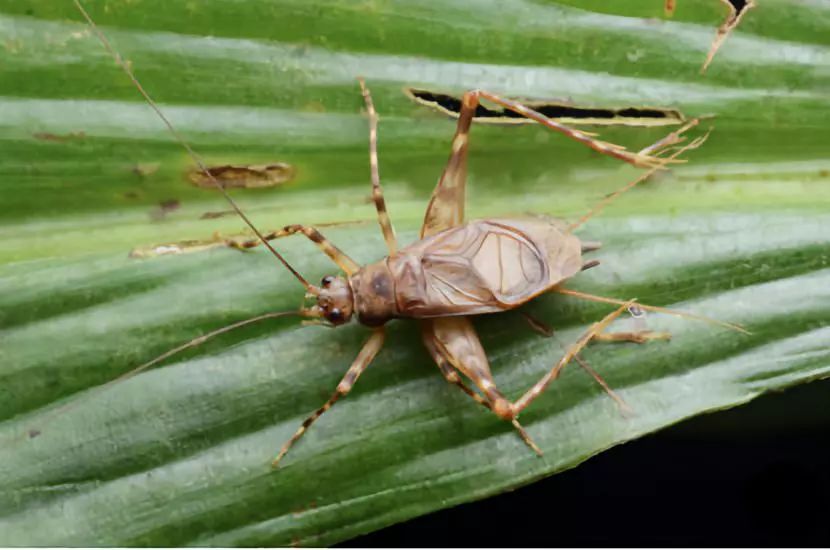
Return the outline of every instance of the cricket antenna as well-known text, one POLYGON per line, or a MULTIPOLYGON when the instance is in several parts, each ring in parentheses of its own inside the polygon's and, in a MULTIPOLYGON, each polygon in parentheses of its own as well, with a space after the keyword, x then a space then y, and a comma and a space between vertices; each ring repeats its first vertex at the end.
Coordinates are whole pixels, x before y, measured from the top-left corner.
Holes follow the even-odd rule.
POLYGON ((111 44, 104 33, 100 30, 79 0, 73 0, 73 2, 104 47, 130 79, 139 92, 164 123, 173 136, 186 151, 204 174, 220 191, 232 208, 251 229, 264 245, 302 284, 309 291, 312 287, 309 282, 292 267, 280 253, 276 251, 238 206, 228 193, 224 187, 213 175, 201 159, 175 128, 141 84, 127 64, 111 44))
MULTIPOLYGON (((265 320, 292 315, 304 316, 308 313, 304 309, 267 313, 233 323, 206 333, 167 351, 153 359, 93 389, 79 400, 72 401, 48 413, 38 423, 44 425, 52 419, 65 413, 79 403, 92 395, 100 394, 115 385, 131 378, 167 359, 183 351, 200 345, 208 340, 231 331, 265 320)), ((31 438, 39 435, 40 429, 29 429, 26 434, 31 438)))

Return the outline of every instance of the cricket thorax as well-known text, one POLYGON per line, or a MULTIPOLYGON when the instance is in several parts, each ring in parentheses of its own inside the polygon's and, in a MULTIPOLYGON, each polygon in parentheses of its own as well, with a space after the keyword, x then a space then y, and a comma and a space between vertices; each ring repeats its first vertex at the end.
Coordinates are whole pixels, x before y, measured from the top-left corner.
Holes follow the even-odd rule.
POLYGON ((398 317, 399 313, 396 302, 396 282, 387 265, 386 260, 365 266, 350 277, 349 281, 354 295, 355 310, 361 323, 368 326, 379 326, 394 318, 398 317))

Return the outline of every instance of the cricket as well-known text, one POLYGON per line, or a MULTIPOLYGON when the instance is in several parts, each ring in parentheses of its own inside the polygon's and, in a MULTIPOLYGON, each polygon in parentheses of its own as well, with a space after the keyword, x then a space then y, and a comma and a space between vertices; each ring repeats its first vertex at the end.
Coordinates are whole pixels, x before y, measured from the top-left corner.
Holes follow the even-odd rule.
POLYGON ((369 162, 372 198, 387 250, 384 259, 361 266, 312 226, 293 224, 275 232, 262 233, 255 227, 138 81, 130 65, 119 55, 79 1, 72 0, 94 33, 201 171, 205 179, 217 188, 243 222, 256 234, 255 240, 227 239, 223 245, 243 250, 263 245, 304 288, 304 303, 298 311, 268 313, 215 330, 173 349, 100 387, 104 388, 151 367, 181 351, 192 348, 219 334, 266 319, 286 315, 299 315, 305 323, 337 327, 353 320, 368 328, 368 337, 329 399, 305 419, 272 460, 275 469, 289 450, 325 412, 349 393, 384 345, 386 323, 395 320, 414 320, 427 350, 444 378, 503 421, 510 422, 523 441, 538 455, 543 453, 519 421, 520 414, 539 397, 573 359, 579 362, 613 398, 613 391, 578 355, 592 341, 627 341, 640 343, 667 338, 667 334, 644 330, 625 333, 606 332, 614 320, 633 308, 694 319, 745 332, 740 326, 689 313, 639 303, 634 299, 618 299, 588 294, 566 288, 563 284, 600 261, 584 259, 584 255, 600 249, 600 242, 583 241, 573 232, 628 190, 665 168, 683 162, 679 156, 702 145, 709 133, 690 141, 682 134, 699 124, 696 118, 638 153, 554 121, 522 104, 481 89, 464 93, 447 163, 428 202, 418 241, 401 247, 386 206, 379 172, 378 143, 378 117, 369 89, 363 79, 358 79, 369 123, 369 162), (480 101, 488 101, 568 137, 599 153, 647 170, 642 175, 606 197, 574 223, 549 218, 467 220, 464 213, 470 129, 480 101), (512 401, 500 391, 470 317, 513 310, 545 293, 556 293, 615 306, 614 310, 592 325, 568 347, 561 359, 520 397, 512 401), (311 240, 342 272, 324 277, 317 286, 307 281, 270 242, 290 235, 302 235, 311 240))

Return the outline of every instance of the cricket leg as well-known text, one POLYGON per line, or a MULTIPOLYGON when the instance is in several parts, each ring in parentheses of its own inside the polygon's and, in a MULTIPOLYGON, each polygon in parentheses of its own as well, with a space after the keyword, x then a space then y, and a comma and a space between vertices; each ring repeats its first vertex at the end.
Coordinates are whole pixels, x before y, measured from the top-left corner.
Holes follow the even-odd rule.
POLYGON ((448 359, 454 367, 469 379, 491 405, 494 413, 500 417, 509 420, 513 418, 510 414, 510 404, 497 387, 491 372, 488 360, 478 337, 470 321, 465 317, 452 317, 430 319, 432 343, 441 355, 448 359))
POLYGON ((446 166, 432 194, 426 210, 420 236, 423 238, 464 223, 465 213, 465 202, 468 144, 468 137, 474 114, 478 105, 478 97, 476 92, 468 92, 463 95, 455 133, 452 141, 451 152, 446 166))
MULTIPOLYGON (((585 223, 626 192, 652 177, 660 168, 656 167, 650 169, 622 187, 605 197, 575 222, 568 226, 568 231, 572 232, 585 223)), ((669 150, 671 146, 684 142, 686 138, 682 134, 699 123, 699 119, 693 119, 679 129, 672 132, 660 140, 640 151, 641 155, 645 153, 659 155, 669 150)), ((667 161, 674 161, 684 152, 698 148, 708 139, 708 133, 680 147, 667 157, 667 161)))
MULTIPOLYGON (((598 342, 629 342, 641 344, 645 343, 651 340, 671 340, 671 334, 667 332, 661 332, 646 330, 639 331, 619 332, 608 333, 604 332, 596 335, 594 340, 598 342)), ((522 314, 529 326, 536 332, 543 336, 557 338, 552 328, 538 319, 523 311, 522 314)), ((575 360, 582 365, 583 363, 579 356, 575 356, 575 360)), ((604 382, 598 380, 602 386, 604 382)))
POLYGON ((483 90, 477 90, 464 95, 472 94, 476 102, 479 98, 483 98, 536 122, 548 128, 559 132, 575 140, 602 154, 622 160, 632 165, 649 168, 661 168, 671 161, 641 152, 636 153, 628 151, 625 147, 596 139, 590 134, 569 127, 553 120, 538 112, 515 101, 501 97, 483 90))
MULTIPOLYGON (((351 275, 361 268, 358 264, 326 238, 314 227, 296 224, 286 226, 281 230, 273 231, 263 235, 263 239, 267 241, 292 235, 296 233, 300 233, 304 235, 313 242, 336 264, 347 274, 351 275)), ((261 244, 261 240, 257 239, 252 239, 240 241, 229 239, 225 241, 227 246, 241 250, 252 248, 261 244)))
POLYGON ((558 377, 562 370, 595 336, 600 333, 624 311, 634 303, 634 301, 629 301, 619 308, 605 317, 600 321, 594 324, 567 350, 565 354, 549 373, 544 376, 517 401, 512 404, 512 415, 517 416, 548 387, 549 384, 558 377))
POLYGON ((281 460, 296 441, 301 438, 311 425, 323 414, 332 407, 339 398, 348 394, 361 374, 368 366, 380 350, 386 337, 383 328, 376 328, 366 342, 351 366, 338 385, 333 395, 318 409, 305 420, 291 438, 285 443, 272 463, 272 468, 277 468, 281 460))
MULTIPOLYGON (((723 327, 746 334, 751 333, 739 325, 703 316, 662 307, 648 305, 637 302, 636 307, 643 310, 667 314, 683 318, 696 320, 723 327)), ((610 298, 586 293, 570 289, 559 287, 555 287, 550 291, 561 294, 596 302, 617 305, 621 305, 630 303, 618 299, 610 298)))
MULTIPOLYGON (((582 357, 578 353, 573 358, 603 389, 607 394, 615 403, 623 416, 627 416, 633 413, 633 410, 582 357)), ((554 338, 560 346, 564 348, 564 344, 556 335, 553 329, 543 322, 527 313, 522 311, 523 316, 533 330, 545 337, 554 338)))
POLYGON ((618 332, 608 333, 606 331, 595 336, 594 340, 598 342, 616 343, 617 342, 627 342, 643 344, 653 340, 671 340, 671 333, 668 332, 645 330, 640 331, 618 332))
MULTIPOLYGON (((495 413, 492 403, 466 385, 457 371, 453 368, 453 364, 463 365, 463 360, 451 355, 445 355, 450 349, 440 345, 435 335, 434 328, 432 324, 434 320, 424 320, 422 324, 422 334, 424 343, 443 375, 446 381, 455 385, 475 401, 495 413), (439 349, 439 345, 443 350, 439 349)), ((515 418, 510 421, 524 442, 535 452, 539 455, 543 454, 541 450, 532 439, 521 424, 515 418)), ((467 324, 468 328, 472 330, 472 325, 467 324)), ((462 367, 466 370, 471 367, 462 367)), ((486 363, 486 355, 483 359, 486 363)))
POLYGON ((712 61, 717 52, 726 40, 729 35, 740 23, 742 19, 748 11, 756 6, 755 0, 720 0, 729 8, 729 13, 726 19, 718 28, 705 61, 701 69, 701 74, 705 72, 712 61))
POLYGON ((387 210, 379 175, 379 163, 377 149, 377 125, 378 117, 376 113, 370 92, 362 77, 359 81, 369 120, 369 150, 372 190, 372 198, 376 208, 379 223, 390 255, 396 254, 397 248, 397 242, 395 232, 387 210))
MULTIPOLYGON (((594 340, 598 342, 629 342, 641 344, 645 343, 651 340, 671 340, 671 333, 646 330, 639 331, 617 332, 610 333, 606 332, 600 333, 595 336, 594 340)), ((557 338, 554 330, 548 325, 540 320, 523 311, 522 315, 532 330, 545 337, 550 337, 557 338)), ((578 355, 575 359, 580 362, 578 355)))

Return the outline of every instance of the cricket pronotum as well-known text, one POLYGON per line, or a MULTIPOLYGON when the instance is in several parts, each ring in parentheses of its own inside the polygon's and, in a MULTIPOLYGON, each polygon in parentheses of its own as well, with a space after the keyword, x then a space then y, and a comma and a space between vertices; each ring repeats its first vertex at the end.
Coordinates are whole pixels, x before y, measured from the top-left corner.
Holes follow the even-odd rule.
MULTIPOLYGON (((599 248, 599 243, 583 242, 572 232, 603 207, 668 164, 676 162, 679 155, 702 144, 706 135, 683 145, 682 133, 698 123, 695 119, 639 153, 595 139, 592 135, 564 126, 519 103, 482 90, 465 92, 448 162, 429 201, 419 240, 400 249, 384 200, 379 174, 377 147, 377 116, 368 87, 359 80, 369 120, 369 151, 372 195, 389 256, 369 265, 360 266, 313 227, 289 224, 283 230, 264 235, 253 225, 162 112, 78 1, 73 1, 96 35, 210 182, 220 190, 234 210, 258 237, 250 241, 227 240, 228 247, 249 248, 263 244, 305 288, 306 297, 314 302, 294 312, 269 313, 223 327, 184 344, 123 375, 117 381, 132 376, 185 349, 191 348, 218 334, 268 318, 297 313, 311 322, 336 327, 355 319, 371 331, 367 341, 329 399, 308 417, 283 446, 272 463, 275 468, 290 448, 316 420, 349 392, 384 344, 386 323, 395 319, 415 319, 419 324, 425 345, 446 380, 504 420, 511 422, 527 445, 541 455, 541 451, 517 420, 521 412, 535 401, 571 360, 575 358, 614 396, 602 379, 578 358, 578 353, 592 340, 625 340, 639 342, 666 337, 663 332, 605 333, 605 329, 636 301, 601 297, 563 288, 563 282, 599 262, 583 260, 582 254, 599 248), (649 169, 641 176, 609 196, 575 223, 535 219, 490 219, 465 221, 464 212, 468 139, 474 113, 482 98, 574 139, 597 152, 649 169), (490 372, 489 362, 468 316, 513 309, 548 291, 618 306, 615 310, 590 327, 566 352, 553 368, 514 402, 502 394, 490 372), (312 285, 284 259, 268 240, 299 233, 312 240, 345 274, 324 277, 319 285, 312 285)), ((637 308, 701 320, 742 331, 739 326, 685 313, 637 303, 637 308)))

